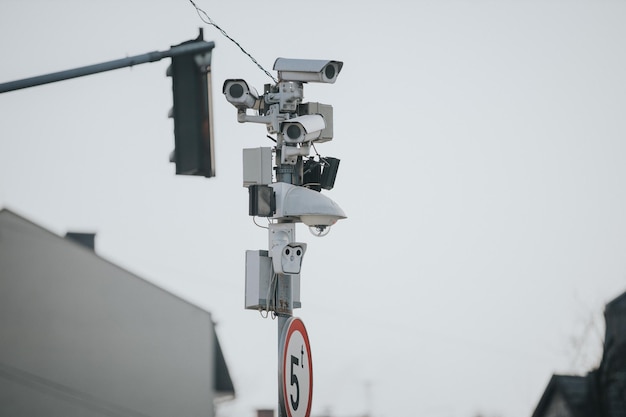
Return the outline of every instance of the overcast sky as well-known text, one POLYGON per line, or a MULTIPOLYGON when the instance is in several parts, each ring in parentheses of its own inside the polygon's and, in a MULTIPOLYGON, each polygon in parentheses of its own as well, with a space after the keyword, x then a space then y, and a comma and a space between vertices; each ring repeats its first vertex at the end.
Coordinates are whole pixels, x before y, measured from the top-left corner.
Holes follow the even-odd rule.
MULTIPOLYGON (((348 215, 324 238, 315 238, 299 225, 297 239, 309 243, 302 270, 302 309, 295 312, 308 327, 314 367, 313 414, 446 417, 522 417, 531 415, 552 373, 583 374, 599 363, 604 326, 603 305, 626 290, 626 24, 626 3, 619 1, 419 1, 303 2, 282 0, 234 2, 195 0, 207 13, 270 71, 276 57, 343 60, 344 66, 335 85, 306 84, 305 99, 334 105, 334 141, 316 146, 320 154, 342 159, 334 190, 324 193, 338 203, 348 215)), ((242 148, 271 146, 262 125, 236 123, 236 111, 220 93, 226 78, 243 78, 260 91, 271 80, 215 28, 203 24, 188 0, 79 1, 1 0, 0 5, 0 83, 159 50, 196 37, 200 26, 215 44, 212 62, 217 178, 176 177, 167 157, 173 148, 173 122, 166 117, 172 102, 167 60, 0 95, 0 204, 61 235, 68 231, 96 231, 99 255, 212 312, 237 393, 237 400, 219 407, 220 417, 252 417, 255 409, 276 407, 276 322, 243 309, 245 249, 267 249, 267 232, 255 226, 248 214, 248 191, 242 187, 242 148)))

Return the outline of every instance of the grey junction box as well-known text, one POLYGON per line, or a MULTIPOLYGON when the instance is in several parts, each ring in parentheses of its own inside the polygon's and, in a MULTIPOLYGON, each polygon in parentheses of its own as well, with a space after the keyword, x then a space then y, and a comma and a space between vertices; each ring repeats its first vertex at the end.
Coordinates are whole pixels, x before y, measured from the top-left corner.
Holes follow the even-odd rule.
MULTIPOLYGON (((272 279, 273 273, 271 264, 272 260, 267 250, 246 250, 246 257, 245 301, 245 309, 273 311, 271 303, 274 297, 274 291, 272 279)), ((291 276, 292 282, 291 284, 293 308, 301 308, 300 295, 300 274, 291 276)))
POLYGON ((249 148, 243 149, 243 186, 248 187, 256 184, 263 185, 272 184, 272 171, 273 167, 272 162, 272 149, 269 147, 261 147, 257 148, 249 148))

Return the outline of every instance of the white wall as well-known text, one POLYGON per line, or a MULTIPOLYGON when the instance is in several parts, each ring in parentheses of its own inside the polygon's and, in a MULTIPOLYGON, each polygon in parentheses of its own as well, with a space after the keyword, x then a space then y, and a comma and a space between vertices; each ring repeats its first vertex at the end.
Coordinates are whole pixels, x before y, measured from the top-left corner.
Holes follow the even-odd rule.
POLYGON ((214 367, 213 325, 210 314, 102 259, 89 250, 46 231, 7 211, 0 213, 0 415, 95 416, 105 415, 154 416, 213 416, 213 383, 214 367))

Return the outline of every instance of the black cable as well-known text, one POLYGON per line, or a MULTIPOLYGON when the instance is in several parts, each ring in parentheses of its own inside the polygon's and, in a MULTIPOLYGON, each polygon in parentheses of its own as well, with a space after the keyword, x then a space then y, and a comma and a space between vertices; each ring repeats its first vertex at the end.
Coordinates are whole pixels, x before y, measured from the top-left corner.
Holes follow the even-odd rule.
POLYGON ((228 39, 232 42, 246 55, 253 61, 257 66, 261 70, 276 83, 279 81, 275 78, 249 53, 235 40, 231 37, 219 26, 212 20, 204 10, 197 6, 193 0, 189 0, 192 5, 193 5, 202 21, 206 23, 215 27, 219 31, 228 39))

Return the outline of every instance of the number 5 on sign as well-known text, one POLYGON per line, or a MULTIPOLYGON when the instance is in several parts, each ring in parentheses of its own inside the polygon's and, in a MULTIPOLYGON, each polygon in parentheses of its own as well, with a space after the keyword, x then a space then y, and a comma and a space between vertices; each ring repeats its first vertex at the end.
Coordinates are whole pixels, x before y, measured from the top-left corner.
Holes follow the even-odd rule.
POLYGON ((291 317, 288 321, 281 337, 282 355, 282 362, 280 366, 281 390, 281 404, 287 417, 309 417, 311 412, 312 392, 313 385, 311 353, 309 339, 303 323, 300 319, 291 317))

